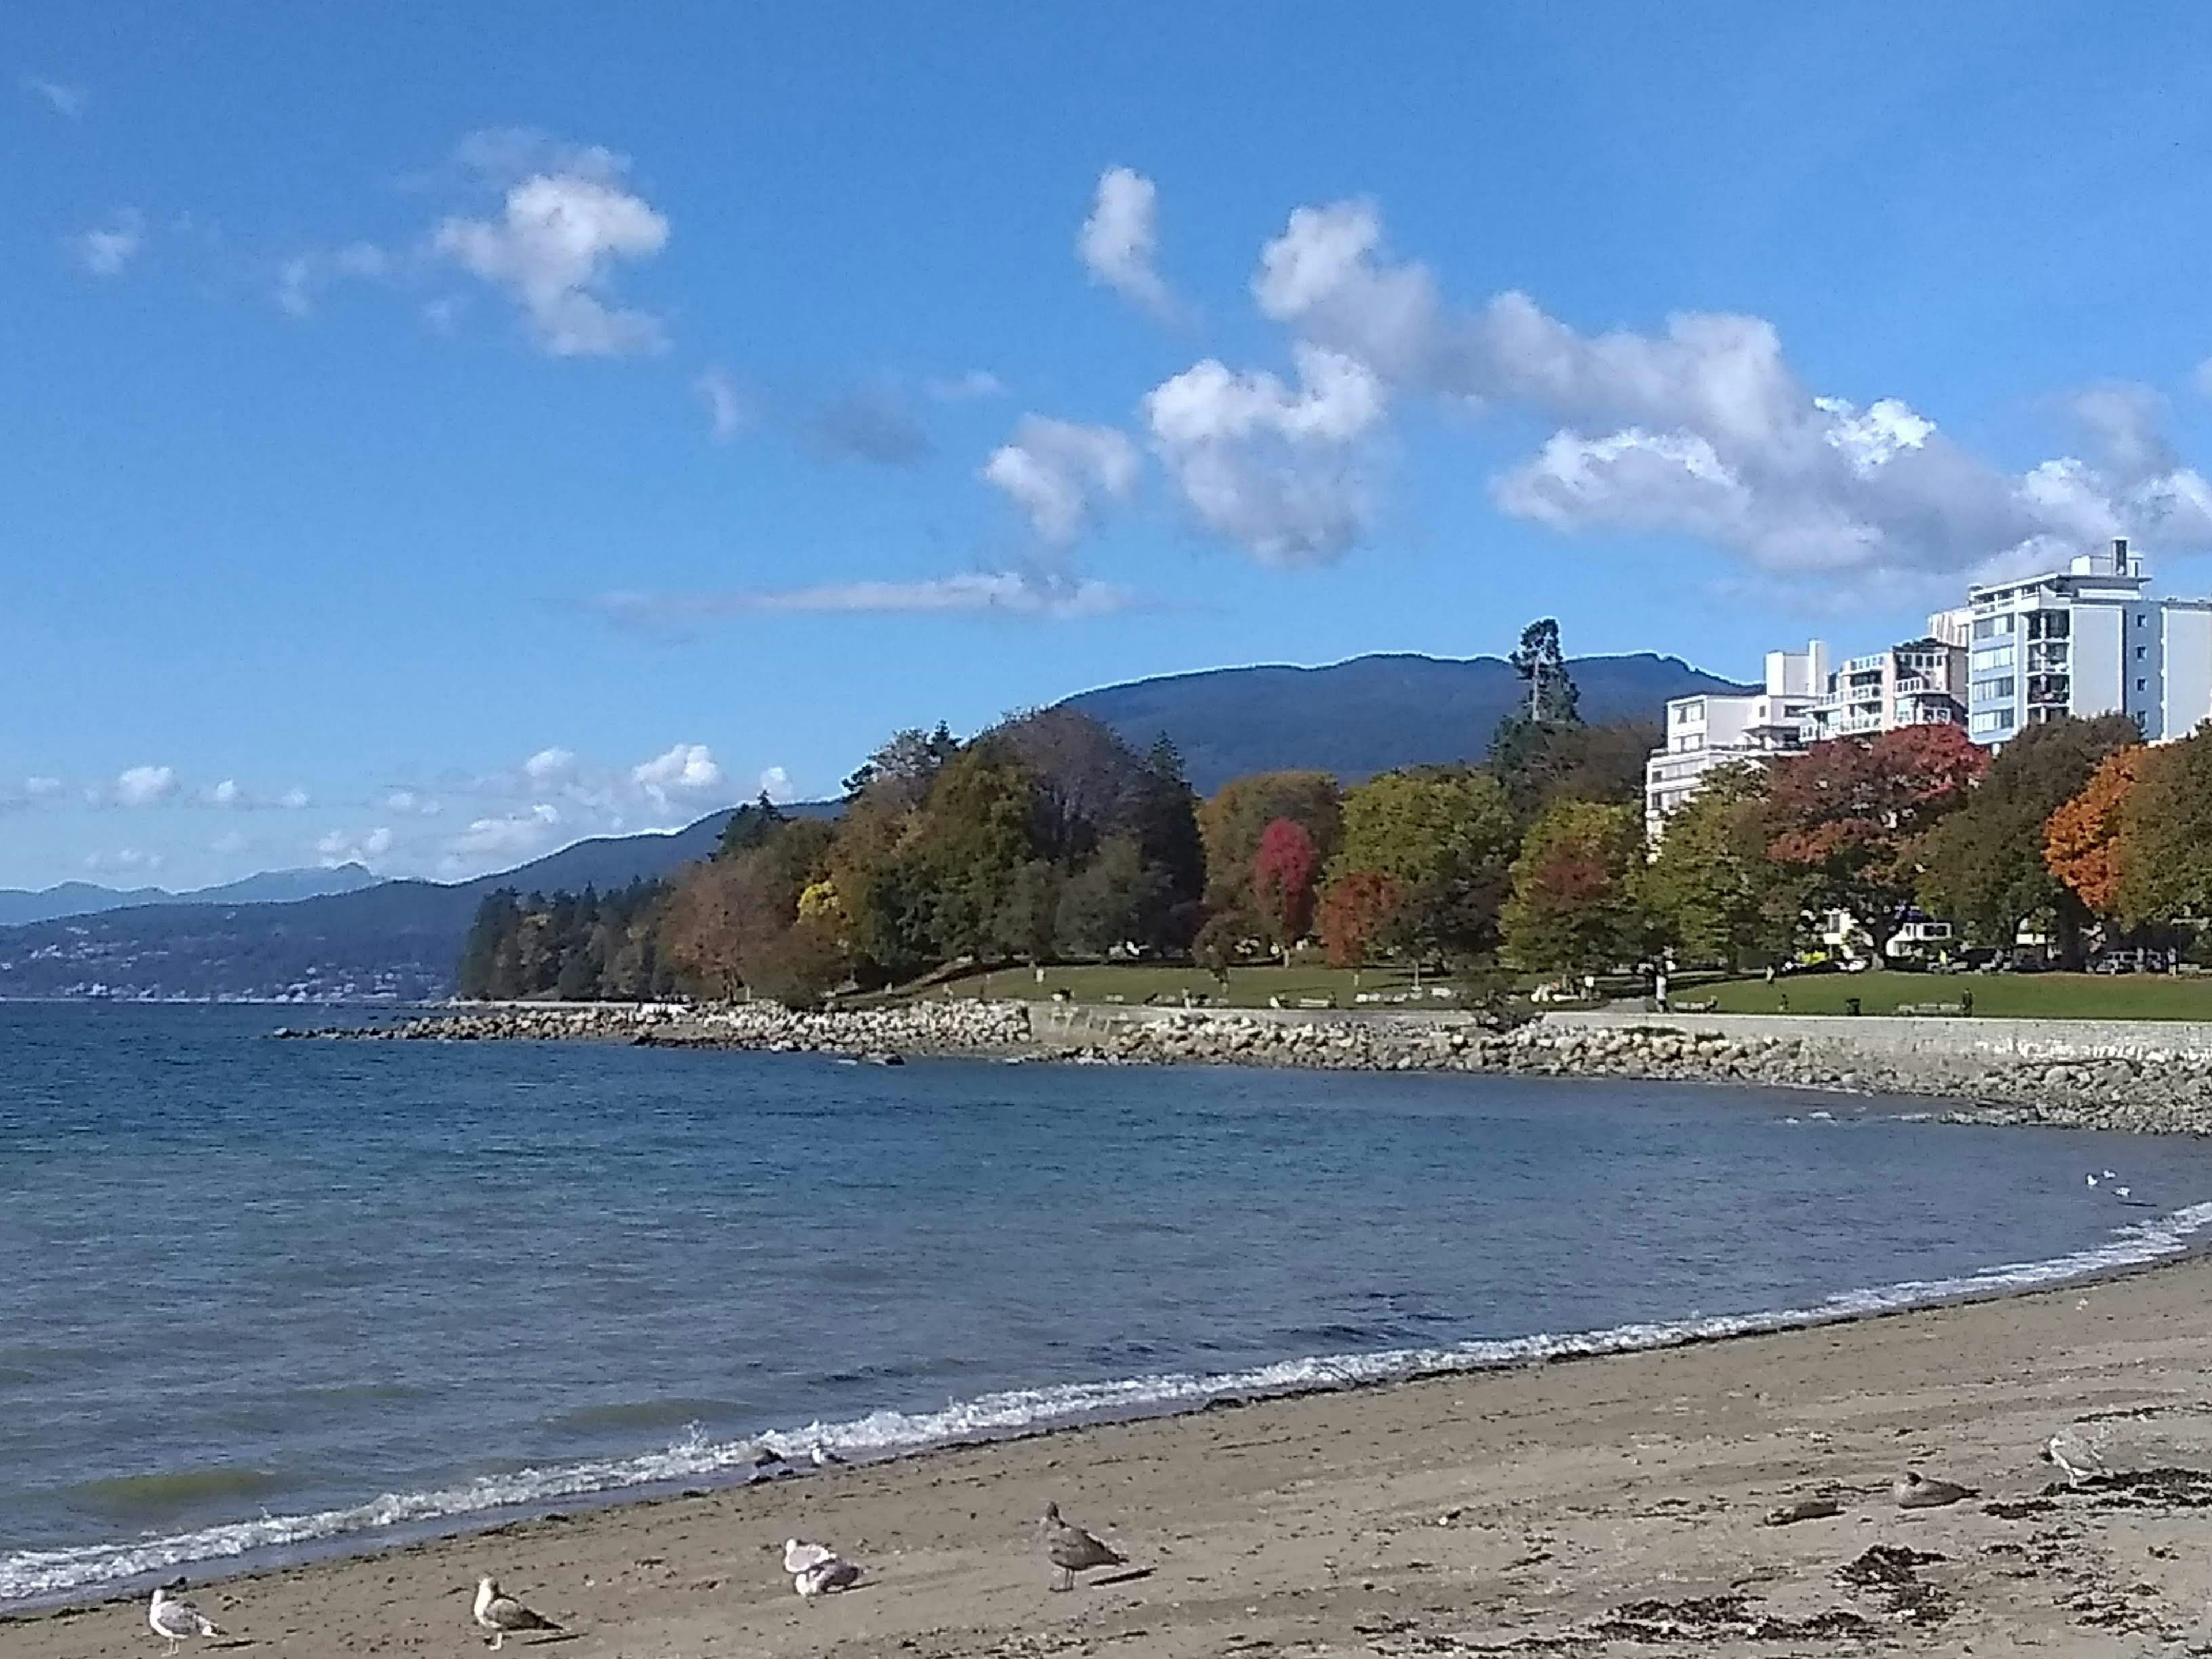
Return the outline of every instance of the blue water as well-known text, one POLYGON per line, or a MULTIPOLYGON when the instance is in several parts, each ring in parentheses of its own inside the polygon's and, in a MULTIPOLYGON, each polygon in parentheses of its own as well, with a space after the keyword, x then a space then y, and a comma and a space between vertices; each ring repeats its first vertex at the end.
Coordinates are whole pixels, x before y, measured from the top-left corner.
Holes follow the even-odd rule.
POLYGON ((1783 1312, 1869 1307, 2170 1254, 2211 1216, 2212 1143, 1915 1122, 1915 1103, 1615 1082, 924 1062, 891 1070, 818 1059, 605 1047, 270 1042, 276 1009, 0 1005, 0 1601, 57 1595, 274 1547, 381 1542, 408 1525, 460 1524, 509 1504, 740 1474, 744 1439, 773 1430, 793 1452, 816 1439, 854 1455, 1256 1389, 1652 1340, 1783 1312), (2109 1165, 2152 1207, 2130 1209, 2082 1176, 2109 1165))

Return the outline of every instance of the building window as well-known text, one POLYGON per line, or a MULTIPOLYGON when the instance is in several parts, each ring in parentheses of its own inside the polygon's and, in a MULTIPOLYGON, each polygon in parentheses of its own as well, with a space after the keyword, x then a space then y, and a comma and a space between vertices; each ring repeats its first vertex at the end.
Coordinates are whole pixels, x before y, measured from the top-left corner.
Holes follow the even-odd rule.
POLYGON ((2145 659, 2147 656, 2147 647, 2141 646, 2136 646, 2134 653, 2136 660, 2141 661, 2145 659))
POLYGON ((2147 688, 2146 679, 2138 678, 2135 682, 2135 688, 2137 693, 2143 693, 2147 688))

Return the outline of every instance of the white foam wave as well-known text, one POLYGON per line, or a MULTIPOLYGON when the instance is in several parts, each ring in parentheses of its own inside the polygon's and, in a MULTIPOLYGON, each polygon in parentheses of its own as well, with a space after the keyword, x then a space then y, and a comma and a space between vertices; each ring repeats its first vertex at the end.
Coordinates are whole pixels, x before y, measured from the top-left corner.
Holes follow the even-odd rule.
POLYGON ((2193 1237, 2212 1224, 2212 1202, 2120 1228, 2104 1243, 2058 1257, 1838 1294, 1813 1307, 1616 1326, 1605 1330, 1475 1340, 1449 1346, 1302 1358, 1231 1373, 1173 1373, 988 1394, 927 1413, 880 1411, 856 1419, 808 1425, 738 1441, 711 1441, 696 1430, 663 1449, 637 1456, 521 1470, 426 1492, 386 1495, 358 1505, 298 1516, 270 1516, 166 1537, 0 1556, 0 1602, 46 1598, 188 1565, 522 1506, 750 1471, 756 1449, 763 1443, 801 1462, 814 1446, 848 1455, 882 1457, 963 1439, 1007 1437, 1103 1417, 1164 1414, 1229 1396, 1280 1395, 1688 1344, 1736 1335, 1804 1328, 1919 1306, 2030 1290, 2156 1262, 2185 1252, 2193 1237))

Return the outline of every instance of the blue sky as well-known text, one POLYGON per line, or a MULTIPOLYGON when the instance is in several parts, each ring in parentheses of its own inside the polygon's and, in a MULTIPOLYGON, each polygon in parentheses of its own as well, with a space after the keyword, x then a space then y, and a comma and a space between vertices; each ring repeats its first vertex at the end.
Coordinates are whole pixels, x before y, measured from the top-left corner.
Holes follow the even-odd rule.
POLYGON ((0 246, 0 885, 87 877, 182 886, 356 855, 392 873, 474 874, 591 833, 677 823, 762 787, 823 794, 891 728, 945 719, 961 730, 1097 683, 1226 663, 1503 651, 1529 617, 1556 613, 1574 653, 1656 648, 1730 674, 1814 632, 1856 650, 1906 634, 1972 578, 2130 532, 2176 592, 2212 587, 2212 495, 2193 469, 2212 413, 2205 178, 2212 153, 2212 16, 2075 7, 665 7, 194 8, 91 4, 0 15, 0 120, 16 185, 0 246))

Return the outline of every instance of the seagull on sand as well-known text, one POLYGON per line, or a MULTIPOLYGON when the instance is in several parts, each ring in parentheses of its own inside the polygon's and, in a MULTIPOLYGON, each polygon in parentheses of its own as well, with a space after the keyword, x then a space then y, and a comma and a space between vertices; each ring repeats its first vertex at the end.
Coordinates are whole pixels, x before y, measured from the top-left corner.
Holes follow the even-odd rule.
POLYGON ((821 1594, 844 1590, 859 1581, 862 1571, 855 1565, 844 1561, 832 1548, 793 1538, 784 1541, 783 1569, 792 1576, 795 1591, 809 1601, 821 1594))
POLYGON ((487 1576, 480 1578, 473 1606, 474 1622, 491 1633, 490 1649, 500 1650, 506 1634, 533 1631, 559 1632, 563 1628, 526 1607, 514 1597, 502 1593, 493 1577, 487 1576))
POLYGON ((846 1461, 842 1456, 817 1443, 810 1448, 809 1457, 813 1466, 817 1468, 842 1465, 846 1461))
POLYGON ((1944 1507, 1975 1495, 1975 1489, 1946 1480, 1927 1479, 1916 1471, 1908 1470, 1893 1483, 1893 1492, 1899 1507, 1911 1509, 1944 1507))
POLYGON ((1063 1582, 1056 1582, 1052 1588, 1057 1590, 1073 1589, 1077 1572, 1094 1568, 1126 1564, 1127 1558, 1084 1529, 1062 1520, 1055 1501, 1048 1504, 1041 1523, 1048 1556, 1063 1582))
POLYGON ((215 1638, 225 1633, 189 1602, 171 1597, 169 1591, 184 1588, 185 1579, 180 1578, 154 1589, 147 1620, 153 1632, 167 1640, 168 1656, 177 1655, 183 1641, 191 1637, 215 1638))
POLYGON ((2040 1452, 2042 1459, 2057 1466, 2072 1486, 2079 1486, 2086 1479, 2106 1472, 2100 1452, 2094 1441, 2070 1426, 2049 1437, 2040 1452))
POLYGON ((823 1594, 843 1591, 856 1583, 862 1576, 862 1571, 858 1565, 834 1557, 793 1576, 793 1587, 802 1598, 810 1601, 823 1594))

